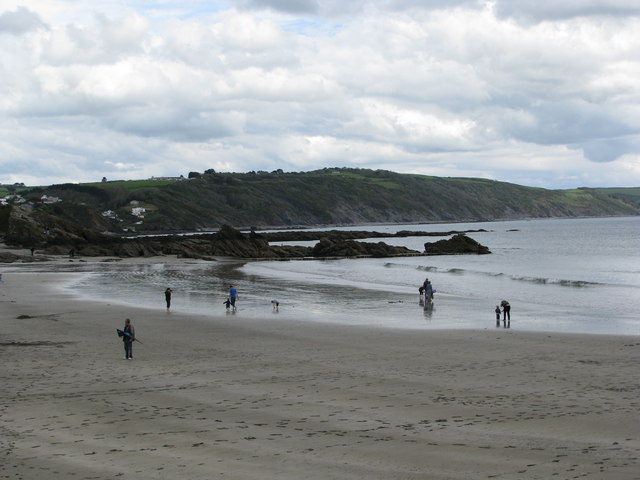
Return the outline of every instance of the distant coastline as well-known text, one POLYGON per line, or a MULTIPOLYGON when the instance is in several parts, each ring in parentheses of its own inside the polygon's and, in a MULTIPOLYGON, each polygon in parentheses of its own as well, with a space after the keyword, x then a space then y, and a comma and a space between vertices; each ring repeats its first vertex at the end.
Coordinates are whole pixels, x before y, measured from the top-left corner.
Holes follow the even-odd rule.
POLYGON ((278 172, 222 173, 209 170, 203 173, 192 172, 180 181, 163 179, 54 185, 43 187, 16 186, 2 198, 4 206, 0 207, 0 231, 7 244, 26 247, 37 245, 57 245, 72 248, 113 237, 161 234, 187 235, 191 232, 209 233, 217 231, 224 224, 243 230, 287 230, 370 225, 464 223, 545 218, 583 218, 640 215, 640 188, 581 188, 569 190, 550 190, 476 178, 448 178, 403 174, 388 171, 346 168, 327 168, 309 172, 278 172))

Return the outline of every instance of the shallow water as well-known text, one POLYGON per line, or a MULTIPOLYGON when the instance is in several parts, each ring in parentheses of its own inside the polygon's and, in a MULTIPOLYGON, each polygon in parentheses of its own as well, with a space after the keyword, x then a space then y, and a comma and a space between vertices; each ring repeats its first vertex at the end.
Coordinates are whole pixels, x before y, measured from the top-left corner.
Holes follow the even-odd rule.
MULTIPOLYGON (((331 260, 240 262, 217 262, 187 265, 123 265, 115 263, 86 266, 75 262, 64 269, 86 271, 86 275, 70 287, 83 296, 164 310, 164 290, 168 285, 174 290, 173 309, 206 315, 225 314, 224 302, 228 285, 234 283, 239 293, 237 317, 263 317, 270 314, 313 321, 406 328, 495 328, 495 305, 506 298, 512 306, 512 327, 521 330, 587 333, 640 334, 640 241, 640 217, 620 218, 542 220, 461 224, 401 225, 361 227, 365 230, 388 231, 408 230, 436 231, 485 229, 489 231, 468 235, 490 248, 492 255, 473 255, 331 260), (427 276, 436 288, 434 308, 426 310, 419 305, 417 288, 427 276), (271 299, 280 300, 279 313, 272 312, 271 299)), ((434 237, 371 239, 422 250, 424 242, 437 241, 434 237)))

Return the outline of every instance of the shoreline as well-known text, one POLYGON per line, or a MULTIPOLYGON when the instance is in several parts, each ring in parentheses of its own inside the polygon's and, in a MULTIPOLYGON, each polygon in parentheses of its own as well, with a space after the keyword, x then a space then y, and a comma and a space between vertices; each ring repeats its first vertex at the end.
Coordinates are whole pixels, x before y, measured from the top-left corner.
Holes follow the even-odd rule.
MULTIPOLYGON (((288 304, 277 292, 260 295, 253 284, 247 291, 252 296, 244 296, 238 317, 249 319, 272 318, 270 298, 278 298, 283 306, 277 316, 284 321, 294 321, 299 317, 303 323, 325 324, 329 326, 352 325, 381 329, 420 331, 498 331, 491 315, 484 315, 481 321, 468 305, 464 306, 465 298, 441 292, 437 303, 438 311, 433 316, 418 306, 417 295, 403 291, 398 299, 393 297, 385 298, 383 292, 393 292, 393 287, 372 289, 376 297, 377 307, 357 310, 341 309, 333 305, 315 305, 311 311, 305 313, 304 305, 290 299, 288 304), (329 309, 320 315, 318 308, 329 309), (459 316, 455 313, 463 312, 465 316, 459 316)), ((112 257, 84 257, 71 259, 67 256, 60 255, 41 262, 4 264, 3 272, 5 281, 16 275, 40 274, 52 272, 58 275, 109 275, 114 278, 115 272, 145 271, 150 266, 166 268, 173 271, 181 267, 214 269, 213 276, 218 275, 218 270, 234 264, 262 262, 225 257, 219 257, 214 261, 195 259, 184 259, 174 255, 126 258, 112 257)), ((102 303, 106 297, 111 305, 117 305, 123 308, 142 308, 148 311, 154 311, 164 304, 164 297, 146 287, 139 291, 135 298, 112 280, 107 279, 104 290, 99 289, 99 283, 94 281, 82 286, 69 286, 72 282, 65 282, 59 290, 77 300, 102 303)), ((552 335, 565 334, 614 335, 633 337, 638 335, 636 324, 610 332, 606 325, 548 322, 541 317, 532 317, 528 306, 523 302, 524 316, 517 318, 513 326, 517 331, 552 335)), ((211 295, 186 291, 187 296, 174 298, 174 305, 186 315, 197 316, 226 316, 215 296, 224 296, 223 289, 217 293, 214 289, 211 295)))
MULTIPOLYGON (((66 303, 78 302, 90 310, 107 307, 119 311, 128 312, 132 311, 147 315, 166 315, 170 318, 176 316, 189 321, 201 322, 211 325, 216 322, 233 322, 239 321, 250 324, 255 327, 265 322, 294 326, 302 328, 315 326, 324 329, 358 329, 387 331, 398 335, 433 334, 455 335, 468 333, 487 334, 500 334, 541 337, 597 337, 621 339, 640 339, 640 334, 605 333, 527 330, 515 327, 512 329, 492 328, 492 322, 487 322, 488 326, 484 328, 414 328, 375 324, 347 324, 339 322, 310 320, 301 318, 302 313, 298 311, 296 316, 274 316, 267 313, 243 317, 241 313, 234 315, 223 313, 212 314, 189 311, 176 311, 174 307, 168 315, 162 306, 136 305, 126 301, 108 300, 74 291, 71 285, 81 277, 94 274, 96 272, 68 271, 36 272, 18 270, 9 271, 11 282, 18 275, 18 280, 11 290, 14 296, 21 299, 20 303, 27 304, 38 309, 44 307, 32 299, 44 297, 48 298, 47 305, 61 296, 66 303), (31 296, 25 292, 17 293, 16 289, 23 290, 34 281, 38 293, 31 296), (69 277, 60 283, 60 276, 69 277)), ((123 264, 139 265, 158 264, 181 265, 186 260, 172 256, 143 257, 128 259, 121 259, 123 264)), ((3 278, 0 293, 1 297, 6 296, 7 284, 3 278)), ((207 264, 211 262, 188 258, 186 263, 207 264)), ((66 260, 65 256, 50 263, 55 266, 66 260)), ((236 259, 220 259, 220 261, 236 261, 236 259)), ((106 260, 112 257, 99 257, 106 260)), ((101 263, 105 260, 99 261, 90 263, 101 263)), ((2 298, 1 303, 8 302, 2 298)), ((10 303, 18 303, 12 299, 10 303)))
POLYGON ((52 289, 56 274, 25 273, 0 285, 0 353, 2 357, 0 421, 0 478, 61 478, 113 477, 148 479, 180 477, 185 480, 208 478, 257 479, 272 475, 282 479, 391 479, 542 478, 633 479, 640 468, 639 388, 636 367, 640 359, 640 337, 543 333, 496 330, 396 330, 262 318, 189 315, 131 308, 99 301, 81 301, 52 289), (122 343, 114 332, 130 317, 143 344, 134 343, 134 361, 124 361, 122 343))

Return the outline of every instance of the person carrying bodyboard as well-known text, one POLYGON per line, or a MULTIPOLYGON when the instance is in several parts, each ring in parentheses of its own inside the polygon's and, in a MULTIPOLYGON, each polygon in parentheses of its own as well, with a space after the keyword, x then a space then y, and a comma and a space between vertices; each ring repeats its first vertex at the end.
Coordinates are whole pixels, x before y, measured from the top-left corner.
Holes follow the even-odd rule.
POLYGON ((118 336, 122 338, 123 340, 125 352, 125 359, 132 360, 132 345, 134 341, 142 342, 136 339, 135 334, 135 330, 129 318, 125 319, 125 325, 122 330, 116 329, 118 336))

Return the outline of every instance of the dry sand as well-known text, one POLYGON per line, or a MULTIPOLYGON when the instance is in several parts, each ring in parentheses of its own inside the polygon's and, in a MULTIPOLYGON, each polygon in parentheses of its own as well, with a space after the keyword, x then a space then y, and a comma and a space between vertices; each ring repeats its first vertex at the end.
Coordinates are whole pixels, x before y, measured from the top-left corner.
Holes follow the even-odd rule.
POLYGON ((640 338, 523 333, 515 330, 459 331, 402 331, 281 321, 266 309, 264 319, 246 319, 240 314, 205 318, 164 312, 161 293, 157 312, 78 300, 52 288, 65 274, 10 273, 0 285, 0 478, 5 479, 323 479, 640 479, 639 371, 640 338), (130 317, 142 342, 134 344, 134 361, 123 360, 123 347, 114 330, 123 327, 124 317, 130 317))

